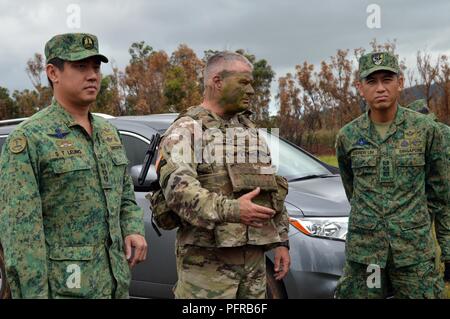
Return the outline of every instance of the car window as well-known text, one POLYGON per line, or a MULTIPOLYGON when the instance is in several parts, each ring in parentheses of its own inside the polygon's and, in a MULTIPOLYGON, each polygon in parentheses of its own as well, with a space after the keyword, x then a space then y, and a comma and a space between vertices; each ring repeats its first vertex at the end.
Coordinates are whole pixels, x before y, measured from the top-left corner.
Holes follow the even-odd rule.
MULTIPOLYGON (((132 166, 139 165, 143 163, 145 155, 148 149, 149 144, 133 134, 126 132, 120 132, 121 138, 122 139, 129 162, 128 167, 128 172, 132 166)), ((156 160, 156 156, 153 159, 154 162, 156 160)))
POLYGON ((0 154, 1 154, 3 147, 4 144, 6 140, 6 135, 5 137, 1 136, 0 137, 0 154))
POLYGON ((269 134, 263 130, 259 130, 265 138, 271 152, 272 162, 277 168, 277 174, 285 177, 289 180, 295 178, 299 178, 310 175, 317 175, 330 174, 330 172, 319 162, 315 160, 295 147, 273 135, 269 134))

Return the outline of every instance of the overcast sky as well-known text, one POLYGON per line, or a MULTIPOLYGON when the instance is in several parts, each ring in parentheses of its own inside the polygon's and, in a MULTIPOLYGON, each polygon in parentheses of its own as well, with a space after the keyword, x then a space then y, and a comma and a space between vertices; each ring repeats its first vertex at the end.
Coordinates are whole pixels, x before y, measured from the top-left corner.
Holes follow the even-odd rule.
MULTIPOLYGON (((50 1, 0 0, 0 85, 10 90, 30 88, 31 84, 25 72, 26 61, 36 52, 44 53, 44 43, 56 34, 70 32, 91 32, 99 37, 100 51, 114 60, 121 70, 129 61, 128 49, 131 43, 143 40, 157 50, 164 50, 169 54, 181 43, 187 44, 201 57, 206 49, 233 50, 243 48, 261 58, 267 59, 277 73, 277 77, 294 70, 295 65, 306 60, 314 64, 333 55, 337 49, 353 49, 359 47, 369 47, 370 39, 377 38, 378 42, 397 39, 399 55, 413 64, 417 50, 426 50, 433 54, 450 53, 450 2, 446 0, 431 1, 415 0, 382 1, 378 0, 317 1, 289 0, 135 0, 123 1, 115 0, 66 0, 50 1), (367 7, 371 4, 377 4, 381 10, 381 28, 370 29, 367 25, 367 7), (70 15, 67 11, 69 4, 77 4, 81 10, 81 29, 70 29, 67 22, 70 15)), ((103 70, 106 74, 111 72, 107 65, 103 70)))

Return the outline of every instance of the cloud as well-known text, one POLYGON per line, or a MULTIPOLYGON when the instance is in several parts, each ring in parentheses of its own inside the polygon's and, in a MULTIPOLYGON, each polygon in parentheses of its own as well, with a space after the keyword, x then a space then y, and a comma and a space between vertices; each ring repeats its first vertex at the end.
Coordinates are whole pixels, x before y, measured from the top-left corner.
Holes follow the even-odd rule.
POLYGON ((258 57, 267 59, 279 76, 294 70, 295 65, 306 60, 315 64, 334 55, 337 49, 368 47, 369 41, 376 37, 379 42, 397 39, 399 54, 413 64, 416 50, 427 50, 433 54, 449 53, 450 23, 448 16, 450 3, 445 0, 426 2, 420 0, 382 1, 374 0, 324 1, 274 0, 202 0, 188 1, 176 0, 92 1, 82 0, 46 1, 0 0, 0 47, 0 85, 12 89, 30 88, 31 84, 24 71, 27 60, 36 52, 43 53, 45 42, 56 34, 74 31, 67 27, 67 6, 72 3, 79 4, 81 9, 81 29, 75 31, 94 33, 99 37, 101 51, 116 62, 122 69, 129 61, 128 49, 132 42, 144 40, 155 49, 164 50, 170 54, 180 43, 185 43, 196 51, 200 57, 206 49, 235 49, 244 48, 258 57), (366 8, 371 3, 377 3, 381 9, 381 29, 369 29, 366 24, 367 15, 366 8))

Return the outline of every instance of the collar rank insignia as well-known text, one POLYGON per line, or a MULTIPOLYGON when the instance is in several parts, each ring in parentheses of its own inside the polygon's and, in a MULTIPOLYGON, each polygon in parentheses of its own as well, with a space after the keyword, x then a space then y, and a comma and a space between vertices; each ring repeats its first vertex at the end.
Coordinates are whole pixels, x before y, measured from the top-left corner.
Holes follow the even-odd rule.
POLYGON ((49 136, 54 137, 60 139, 62 139, 69 134, 71 133, 69 132, 62 132, 60 128, 56 128, 55 130, 55 134, 48 134, 49 136))

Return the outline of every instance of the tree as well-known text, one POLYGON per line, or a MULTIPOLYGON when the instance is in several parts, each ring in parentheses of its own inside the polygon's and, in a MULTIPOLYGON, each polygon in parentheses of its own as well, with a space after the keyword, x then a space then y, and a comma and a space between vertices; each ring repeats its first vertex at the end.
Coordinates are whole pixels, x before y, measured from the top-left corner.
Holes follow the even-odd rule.
POLYGON ((143 57, 136 60, 132 58, 129 65, 125 68, 125 72, 121 77, 121 82, 127 95, 125 98, 125 107, 128 113, 137 115, 150 114, 164 112, 166 103, 164 92, 165 83, 167 71, 169 68, 169 59, 167 54, 163 51, 152 51, 149 55, 141 54, 136 56, 143 57))
POLYGON ((12 98, 10 97, 8 89, 4 88, 5 87, 0 87, 0 120, 10 119, 14 118, 19 117, 19 112, 18 114, 17 106, 12 98))
POLYGON ((38 91, 26 89, 22 91, 15 90, 12 94, 18 109, 18 115, 21 117, 28 117, 39 111, 40 107, 39 108, 40 102, 38 91))
POLYGON ((441 121, 445 123, 450 124, 450 70, 449 59, 447 55, 441 55, 439 58, 439 69, 438 73, 436 77, 436 83, 439 89, 440 94, 438 97, 438 102, 435 109, 437 114, 441 121))
POLYGON ((142 42, 133 42, 129 49, 129 54, 131 55, 130 64, 139 63, 139 62, 144 63, 149 56, 153 53, 153 48, 145 43, 145 41, 140 41, 142 42))
POLYGON ((417 68, 419 75, 419 79, 423 86, 423 92, 428 105, 430 104, 432 97, 431 92, 431 88, 437 77, 439 70, 439 60, 432 66, 431 58, 430 54, 426 54, 419 51, 417 53, 417 68))
POLYGON ((280 135, 283 137, 288 137, 290 141, 299 145, 300 145, 303 137, 304 129, 304 125, 301 125, 302 104, 299 97, 300 90, 296 83, 295 79, 292 74, 288 73, 284 76, 279 78, 278 83, 279 91, 276 98, 277 98, 279 104, 279 108, 277 125, 280 129, 280 135))
POLYGON ((172 54, 170 60, 170 67, 167 74, 164 93, 167 100, 167 109, 180 112, 188 108, 188 107, 200 104, 202 100, 202 73, 204 65, 203 61, 198 58, 194 51, 184 44, 181 44, 172 54))
POLYGON ((42 77, 45 72, 45 67, 44 60, 41 54, 35 53, 34 57, 28 60, 26 70, 26 72, 35 90, 34 93, 25 90, 21 93, 16 92, 16 96, 20 96, 22 101, 26 101, 30 102, 25 104, 19 107, 24 113, 29 115, 33 114, 38 111, 50 104, 53 93, 51 87, 42 85, 42 77), (34 100, 33 104, 30 103, 34 100))

